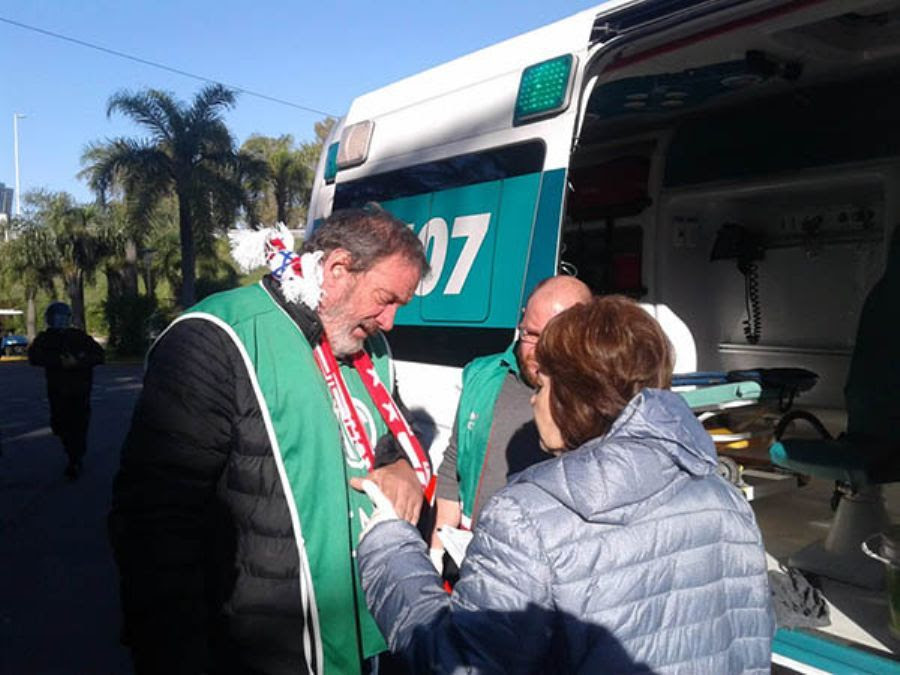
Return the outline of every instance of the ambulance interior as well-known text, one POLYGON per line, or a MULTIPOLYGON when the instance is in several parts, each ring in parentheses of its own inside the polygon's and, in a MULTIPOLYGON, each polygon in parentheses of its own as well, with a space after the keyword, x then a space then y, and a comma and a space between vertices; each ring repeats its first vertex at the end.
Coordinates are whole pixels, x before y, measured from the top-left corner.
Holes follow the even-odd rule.
MULTIPOLYGON (((678 370, 725 372, 754 369, 763 393, 757 401, 707 401, 702 414, 723 458, 722 471, 751 497, 773 569, 779 562, 801 568, 829 602, 830 623, 814 628, 870 649, 897 655, 900 641, 890 630, 883 564, 862 554, 860 541, 900 520, 900 476, 891 475, 891 455, 853 474, 854 444, 825 446, 819 468, 814 450, 812 464, 773 461, 774 437, 824 439, 816 419, 834 440, 847 430, 848 418, 844 392, 864 302, 892 259, 889 245, 900 211, 900 2, 800 2, 797 11, 773 12, 723 30, 658 36, 655 43, 602 52, 588 68, 570 173, 559 265, 586 280, 596 292, 629 294, 667 318, 679 358, 678 370), (797 419, 777 426, 791 410, 797 419), (859 507, 844 520, 843 507, 859 507), (678 49, 659 47, 667 40, 678 49)), ((865 385, 896 397, 898 349, 875 355, 884 362, 884 376, 865 385)), ((899 329, 896 313, 881 303, 880 330, 899 329)), ((900 462, 900 428, 892 443, 900 462)))

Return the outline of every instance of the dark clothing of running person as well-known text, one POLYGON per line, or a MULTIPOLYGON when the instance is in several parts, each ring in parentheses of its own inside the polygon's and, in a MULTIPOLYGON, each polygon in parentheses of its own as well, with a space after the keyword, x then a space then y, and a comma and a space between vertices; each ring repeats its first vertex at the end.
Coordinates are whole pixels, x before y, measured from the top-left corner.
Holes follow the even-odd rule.
POLYGON ((28 350, 29 361, 32 365, 44 367, 46 372, 47 390, 50 409, 50 424, 52 432, 60 438, 69 460, 67 475, 74 477, 78 472, 85 452, 90 413, 90 396, 93 378, 93 368, 104 362, 104 349, 84 331, 74 328, 49 328, 38 335, 28 350))

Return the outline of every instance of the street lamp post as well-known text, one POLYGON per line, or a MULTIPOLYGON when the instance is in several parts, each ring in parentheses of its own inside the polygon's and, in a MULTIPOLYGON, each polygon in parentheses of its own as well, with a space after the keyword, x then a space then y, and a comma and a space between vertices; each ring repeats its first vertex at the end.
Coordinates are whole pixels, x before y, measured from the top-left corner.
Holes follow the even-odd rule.
POLYGON ((20 192, 19 150, 18 135, 18 123, 19 119, 25 118, 25 114, 14 113, 14 150, 15 172, 15 214, 17 217, 21 215, 20 192))

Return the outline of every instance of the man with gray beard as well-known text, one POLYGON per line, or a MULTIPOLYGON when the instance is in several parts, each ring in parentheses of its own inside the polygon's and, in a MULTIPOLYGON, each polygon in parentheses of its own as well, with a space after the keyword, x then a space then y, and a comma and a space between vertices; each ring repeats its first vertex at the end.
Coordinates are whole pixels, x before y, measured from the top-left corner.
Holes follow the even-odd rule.
POLYGON ((362 599, 354 556, 362 521, 371 511, 369 500, 349 487, 349 479, 368 477, 390 493, 403 517, 415 523, 423 503, 422 479, 430 477, 430 465, 403 453, 412 434, 391 394, 394 388, 385 332, 391 330, 397 309, 408 302, 428 265, 420 241, 406 224, 376 206, 334 213, 305 243, 302 255, 293 254, 293 240, 285 228, 249 234, 239 248, 248 268, 264 261, 272 271, 258 284, 210 296, 177 319, 151 348, 143 390, 123 449, 121 469, 115 481, 110 531, 121 575, 125 640, 131 648, 137 673, 366 673, 386 645, 362 599))

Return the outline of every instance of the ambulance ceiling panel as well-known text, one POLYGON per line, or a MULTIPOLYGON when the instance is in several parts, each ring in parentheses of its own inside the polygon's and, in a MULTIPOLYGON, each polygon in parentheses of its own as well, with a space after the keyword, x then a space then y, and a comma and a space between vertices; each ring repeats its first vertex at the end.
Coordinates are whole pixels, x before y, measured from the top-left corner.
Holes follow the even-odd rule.
POLYGON ((697 42, 683 36, 684 46, 676 50, 663 50, 649 58, 636 60, 621 68, 608 61, 599 61, 593 70, 601 76, 584 107, 584 122, 580 135, 582 146, 673 125, 682 117, 703 114, 712 109, 723 108, 824 85, 876 77, 888 77, 900 67, 900 0, 867 3, 863 0, 854 6, 855 12, 846 12, 847 3, 811 3, 806 10, 759 23, 754 23, 720 34, 711 33, 697 42))
POLYGON ((790 80, 797 79, 803 70, 799 63, 782 64, 769 59, 762 52, 749 52, 745 59, 711 64, 674 73, 664 73, 616 80, 596 89, 590 99, 586 112, 608 120, 619 116, 669 112, 688 109, 707 102, 714 98, 748 87, 757 86, 774 77, 780 76, 790 80))

